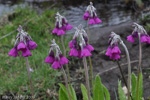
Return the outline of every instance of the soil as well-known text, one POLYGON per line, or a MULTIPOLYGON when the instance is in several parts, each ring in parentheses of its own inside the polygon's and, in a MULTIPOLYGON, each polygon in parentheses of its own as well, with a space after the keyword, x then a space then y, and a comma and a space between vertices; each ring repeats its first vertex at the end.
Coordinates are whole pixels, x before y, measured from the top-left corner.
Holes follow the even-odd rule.
MULTIPOLYGON (((118 80, 122 80, 122 86, 124 86, 120 71, 119 70, 119 69, 116 62, 109 59, 109 57, 105 56, 105 51, 107 50, 108 46, 108 42, 109 36, 111 33, 111 31, 113 31, 121 36, 122 39, 126 45, 129 51, 130 55, 131 62, 132 72, 137 73, 137 71, 139 52, 138 39, 133 43, 128 42, 126 38, 129 34, 130 35, 133 29, 132 25, 133 21, 132 20, 127 22, 117 25, 99 28, 96 28, 90 29, 90 43, 92 44, 95 49, 93 53, 92 54, 92 62, 93 66, 94 76, 98 74, 100 75, 102 82, 108 89, 111 95, 112 100, 115 100, 116 96, 115 95, 115 91, 117 94, 118 80)), ((142 46, 142 63, 143 81, 143 89, 144 91, 143 96, 145 100, 147 100, 148 97, 150 97, 150 55, 149 51, 150 49, 150 45, 148 44, 143 43, 142 46)), ((119 46, 122 52, 121 54, 121 58, 119 61, 123 70, 126 80, 127 78, 127 62, 125 53, 123 48, 122 48, 120 44, 119 46)))

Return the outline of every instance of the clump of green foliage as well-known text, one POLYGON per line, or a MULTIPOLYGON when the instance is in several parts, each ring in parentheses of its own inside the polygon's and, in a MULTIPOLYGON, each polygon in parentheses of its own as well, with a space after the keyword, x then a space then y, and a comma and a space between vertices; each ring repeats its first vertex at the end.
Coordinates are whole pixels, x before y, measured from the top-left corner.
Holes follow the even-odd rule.
MULTIPOLYGON (((33 56, 28 57, 30 66, 30 67, 35 71, 31 73, 32 79, 33 84, 36 98, 50 98, 49 94, 45 91, 52 90, 57 93, 57 92, 54 85, 58 82, 58 77, 62 74, 57 70, 55 70, 50 67, 50 65, 45 63, 44 60, 48 55, 50 42, 54 38, 58 44, 61 44, 60 41, 59 37, 51 34, 55 24, 55 14, 57 10, 53 9, 47 10, 40 15, 34 10, 27 8, 19 9, 19 8, 11 15, 9 15, 8 19, 9 19, 8 23, 5 25, 1 25, 0 28, 0 36, 3 36, 17 29, 19 25, 22 25, 24 30, 28 32, 31 36, 33 40, 37 43, 38 47, 35 50, 31 51, 32 55, 33 56)), ((16 58, 8 56, 8 52, 13 48, 15 40, 16 34, 17 36, 17 30, 10 35, 0 40, 0 59, 1 57, 0 66, 0 95, 9 95, 7 94, 14 95, 30 95, 30 89, 29 82, 27 74, 26 66, 24 57, 18 57, 16 58)), ((68 44, 69 40, 65 39, 65 45, 68 51, 68 44)))

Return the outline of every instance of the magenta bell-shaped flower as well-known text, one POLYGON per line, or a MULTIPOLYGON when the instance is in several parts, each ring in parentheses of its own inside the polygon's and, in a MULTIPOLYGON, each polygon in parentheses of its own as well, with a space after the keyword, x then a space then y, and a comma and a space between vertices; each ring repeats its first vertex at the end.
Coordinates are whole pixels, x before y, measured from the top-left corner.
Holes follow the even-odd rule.
POLYGON ((66 34, 65 31, 71 30, 73 27, 69 24, 67 19, 63 16, 62 16, 57 12, 55 19, 56 17, 56 24, 54 30, 51 32, 54 34, 56 34, 59 35, 57 36, 66 34))
POLYGON ((22 40, 21 43, 20 41, 17 47, 17 50, 20 51, 21 50, 25 50, 26 48, 26 46, 22 40))
POLYGON ((15 57, 19 56, 18 52, 17 47, 13 47, 15 48, 11 49, 9 53, 8 52, 9 56, 14 56, 15 57))
POLYGON ((146 43, 150 44, 150 40, 149 36, 145 30, 142 26, 136 23, 133 24, 133 25, 135 28, 132 33, 131 35, 127 36, 127 40, 130 42, 134 43, 135 41, 135 37, 136 39, 139 35, 140 39, 141 44, 142 43, 146 43))
POLYGON ((69 63, 69 60, 61 54, 60 57, 60 64, 63 65, 69 63))
POLYGON ((69 53, 70 56, 79 56, 78 51, 76 48, 72 48, 69 53))
POLYGON ((55 59, 53 50, 52 52, 51 50, 49 56, 46 57, 45 62, 46 63, 50 63, 51 65, 54 61, 55 59))
POLYGON ((96 12, 96 8, 94 7, 92 2, 90 2, 90 4, 87 8, 85 13, 83 17, 84 20, 89 20, 88 24, 91 25, 102 23, 102 22, 97 16, 96 12))
POLYGON ((16 57, 19 56, 18 52, 21 51, 22 52, 21 56, 25 57, 32 56, 31 52, 29 51, 34 49, 38 46, 37 45, 34 41, 33 42, 30 36, 26 31, 25 33, 21 26, 20 25, 18 29, 17 29, 19 32, 16 38, 16 40, 13 50, 12 48, 8 54, 11 56, 12 56, 16 57), (19 45, 18 43, 19 41, 19 45))
POLYGON ((55 59, 55 60, 52 65, 53 68, 56 69, 61 69, 61 66, 58 60, 59 59, 55 59))
POLYGON ((55 42, 55 40, 53 40, 51 45, 50 46, 49 56, 46 57, 45 62, 45 63, 49 63, 53 65, 51 66, 55 69, 57 69, 61 68, 62 65, 69 63, 69 60, 65 57, 63 56, 61 51, 59 47, 55 42), (54 55, 53 49, 54 50, 56 51, 54 55))
POLYGON ((29 49, 26 47, 27 48, 20 50, 22 51, 22 55, 21 56, 25 57, 32 56, 32 55, 29 49))
POLYGON ((69 48, 71 48, 70 52, 69 53, 70 56, 73 56, 81 58, 84 57, 90 56, 93 54, 89 53, 95 49, 90 45, 88 44, 88 40, 87 35, 85 31, 82 27, 82 25, 79 25, 79 29, 77 28, 76 27, 76 31, 74 35, 73 40, 72 39, 69 43, 69 48), (78 42, 76 41, 79 40, 78 42), (78 38, 80 39, 77 39, 78 38))
POLYGON ((84 50, 81 50, 81 57, 87 57, 92 55, 89 50, 85 47, 85 48, 82 49, 84 50))
POLYGON ((105 54, 105 55, 110 57, 110 59, 114 59, 115 60, 120 59, 120 56, 121 52, 118 46, 117 45, 115 46, 109 46, 105 54))
POLYGON ((27 44, 27 45, 30 51, 31 50, 32 50, 36 48, 37 46, 37 45, 34 41, 30 40, 29 40, 27 44))

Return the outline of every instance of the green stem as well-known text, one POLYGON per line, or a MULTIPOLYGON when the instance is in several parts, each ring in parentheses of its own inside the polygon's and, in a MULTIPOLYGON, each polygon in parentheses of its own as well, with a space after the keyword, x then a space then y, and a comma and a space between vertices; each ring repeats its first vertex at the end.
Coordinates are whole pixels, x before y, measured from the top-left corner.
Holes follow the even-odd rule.
POLYGON ((62 69, 64 76, 66 86, 69 97, 69 100, 72 100, 70 94, 68 85, 68 81, 67 76, 63 67, 62 65, 62 69))
POLYGON ((83 57, 83 61, 85 72, 86 85, 87 90, 88 94, 88 100, 92 99, 90 97, 90 90, 89 79, 88 70, 87 66, 86 57, 83 57))
POLYGON ((123 71, 118 60, 117 59, 117 63, 121 74, 124 82, 127 88, 127 83, 124 76, 123 71))
MULTIPOLYGON (((63 35, 61 35, 61 41, 64 53, 65 58, 66 56, 66 51, 63 39, 63 35)), ((67 76, 68 76, 69 84, 71 84, 70 77, 69 69, 68 64, 66 64, 67 76)))
POLYGON ((131 86, 131 67, 130 58, 128 50, 126 46, 123 42, 122 40, 121 43, 121 44, 124 48, 126 53, 128 65, 128 85, 127 83, 128 91, 128 100, 130 100, 131 86))
POLYGON ((33 88, 33 87, 31 79, 30 68, 29 66, 28 57, 24 57, 26 58, 26 63, 28 74, 28 76, 30 84, 31 92, 32 96, 34 96, 34 92, 32 91, 34 91, 33 88))
MULTIPOLYGON (((117 59, 117 63, 122 76, 124 82, 126 87, 128 86, 126 80, 125 79, 125 75, 124 77, 123 71, 118 60, 117 59)), ((131 93, 130 95, 131 99, 133 100, 131 93)))
MULTIPOLYGON (((93 69, 91 57, 89 55, 88 60, 89 58, 90 68, 90 75, 92 88, 90 89, 92 90, 94 86, 93 77, 93 69)), ((90 40, 89 35, 89 26, 88 22, 89 24, 89 20, 88 18, 87 25, 87 30, 88 42, 88 44, 90 40)))
POLYGON ((142 72, 141 66, 142 58, 142 46, 140 40, 141 39, 140 34, 138 34, 139 38, 139 60, 138 71, 137 84, 137 89, 136 93, 137 97, 136 95, 136 100, 140 99, 138 98, 139 96, 138 97, 139 93, 139 78, 140 72, 142 72))
MULTIPOLYGON (((69 70, 68 64, 64 64, 66 65, 66 69, 69 82, 70 85, 69 86, 71 90, 72 95, 73 93, 73 92, 71 88, 71 83, 69 70)), ((61 35, 61 41, 64 53, 65 58, 66 56, 66 51, 63 38, 63 35, 61 35)))

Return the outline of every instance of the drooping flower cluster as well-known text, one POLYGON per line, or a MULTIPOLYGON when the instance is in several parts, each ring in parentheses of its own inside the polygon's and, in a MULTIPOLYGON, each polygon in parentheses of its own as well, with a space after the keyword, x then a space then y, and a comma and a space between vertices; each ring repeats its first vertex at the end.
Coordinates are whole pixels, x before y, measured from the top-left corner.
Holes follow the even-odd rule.
POLYGON ((65 57, 63 55, 59 47, 55 42, 55 40, 52 40, 52 45, 51 43, 50 48, 49 55, 46 57, 45 62, 46 63, 52 64, 52 66, 54 69, 58 69, 61 68, 62 65, 69 63, 69 60, 65 57), (53 49, 54 51, 54 48, 56 52, 54 53, 53 49))
POLYGON ((118 46, 118 44, 123 40, 121 40, 119 35, 118 35, 113 32, 111 34, 108 42, 109 46, 107 50, 105 55, 110 57, 110 59, 114 59, 115 60, 120 59, 120 56, 121 52, 118 46))
POLYGON ((68 25, 68 20, 63 16, 61 16, 57 11, 56 15, 55 19, 56 17, 56 22, 55 27, 52 33, 55 34, 60 35, 64 35, 65 33, 65 31, 70 30, 73 28, 69 23, 68 25))
POLYGON ((134 23, 133 25, 135 28, 132 33, 132 35, 127 36, 127 40, 133 43, 135 42, 135 38, 139 38, 137 37, 140 36, 140 38, 141 43, 146 43, 150 44, 150 37, 142 26, 137 24, 138 23, 134 23))
POLYGON ((73 40, 69 42, 69 48, 71 48, 70 52, 69 53, 70 56, 75 56, 80 58, 90 56, 93 54, 89 53, 95 49, 90 45, 88 43, 88 39, 87 34, 83 28, 82 29, 82 25, 79 25, 78 29, 76 26, 76 29, 75 27, 76 31, 73 37, 73 40))
POLYGON ((87 24, 98 24, 102 22, 97 16, 96 12, 96 8, 94 7, 92 2, 90 2, 90 4, 87 8, 85 13, 83 17, 84 20, 88 20, 89 18, 89 23, 87 24))
POLYGON ((25 33, 21 26, 20 24, 19 27, 17 30, 19 32, 16 37, 16 41, 13 50, 12 48, 8 54, 11 56, 12 56, 16 57, 19 56, 19 53, 17 52, 21 51, 22 52, 21 56, 26 57, 27 57, 32 55, 30 51, 31 50, 35 49, 37 46, 37 45, 32 39, 30 35, 26 32, 25 33))

